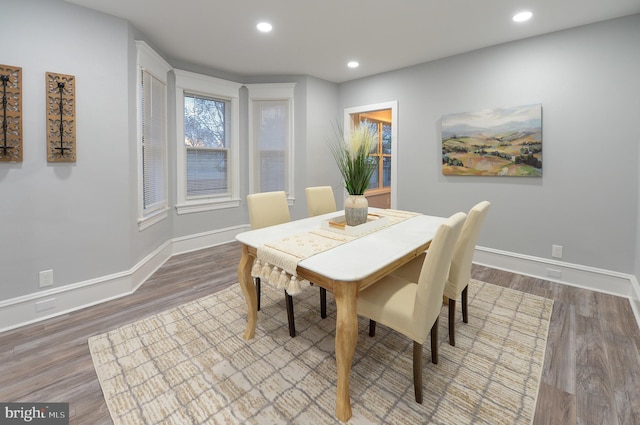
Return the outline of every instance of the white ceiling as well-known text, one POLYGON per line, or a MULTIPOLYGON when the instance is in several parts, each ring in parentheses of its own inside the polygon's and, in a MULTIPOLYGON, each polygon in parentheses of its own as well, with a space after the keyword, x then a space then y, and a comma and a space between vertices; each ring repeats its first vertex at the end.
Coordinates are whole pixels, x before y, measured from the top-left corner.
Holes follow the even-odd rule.
POLYGON ((129 20, 151 45, 160 50, 169 62, 176 60, 241 75, 304 74, 338 83, 502 43, 640 12, 640 0, 309 0, 67 0, 67 1, 129 20), (511 16, 525 8, 535 13, 531 20, 522 24, 512 23, 511 16), (254 26, 262 20, 271 22, 275 28, 268 34, 259 33, 254 26), (360 68, 352 69, 345 67, 348 60, 360 61, 360 68))

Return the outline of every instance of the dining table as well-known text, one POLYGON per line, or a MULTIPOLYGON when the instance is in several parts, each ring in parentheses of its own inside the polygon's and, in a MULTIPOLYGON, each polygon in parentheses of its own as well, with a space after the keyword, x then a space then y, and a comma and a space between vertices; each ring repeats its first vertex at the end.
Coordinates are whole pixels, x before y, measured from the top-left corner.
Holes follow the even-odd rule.
MULTIPOLYGON (((358 335, 357 301, 359 292, 427 250, 438 228, 447 218, 415 213, 407 218, 359 236, 332 248, 300 260, 295 271, 298 279, 304 279, 333 293, 336 305, 335 351, 337 374, 336 405, 335 415, 338 419, 345 422, 352 416, 350 396, 350 373, 358 335)), ((327 228, 327 223, 334 223, 345 217, 342 211, 291 221, 286 223, 240 233, 236 237, 243 247, 238 269, 238 279, 247 305, 248 319, 243 338, 248 341, 254 337, 258 320, 256 291, 251 272, 261 246, 292 236, 327 228)), ((384 215, 387 210, 368 208, 371 215, 384 215)))

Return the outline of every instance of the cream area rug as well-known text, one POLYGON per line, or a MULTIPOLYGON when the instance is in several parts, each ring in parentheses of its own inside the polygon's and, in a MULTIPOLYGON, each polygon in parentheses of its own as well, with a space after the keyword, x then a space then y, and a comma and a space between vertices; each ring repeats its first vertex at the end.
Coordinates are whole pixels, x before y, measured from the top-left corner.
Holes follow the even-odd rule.
MULTIPOLYGON (((336 369, 334 349, 335 305, 329 295, 329 317, 320 319, 318 291, 312 287, 294 298, 297 337, 289 337, 283 291, 262 285, 262 302, 255 338, 249 341, 241 339, 246 323, 246 306, 239 284, 230 288, 89 339, 89 345, 95 368, 111 415, 116 425, 157 424, 330 424, 341 423, 335 417, 336 369)), ((552 307, 551 300, 473 280, 469 288, 469 323, 465 325, 457 311, 456 347, 448 345, 447 308, 442 308, 439 331, 439 364, 433 365, 428 342, 423 349, 423 404, 416 404, 414 397, 412 367, 412 341, 379 324, 374 338, 368 337, 368 320, 360 319, 358 341, 352 367, 350 391, 353 415, 348 424, 532 424, 552 307)))

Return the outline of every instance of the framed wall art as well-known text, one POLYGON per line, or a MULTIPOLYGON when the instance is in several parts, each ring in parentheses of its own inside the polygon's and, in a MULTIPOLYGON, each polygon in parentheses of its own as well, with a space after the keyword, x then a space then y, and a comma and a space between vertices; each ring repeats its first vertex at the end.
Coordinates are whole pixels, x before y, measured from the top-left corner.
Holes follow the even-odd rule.
POLYGON ((542 104, 532 104, 505 108, 487 109, 474 112, 447 115, 442 118, 442 171, 444 175, 503 176, 542 176, 542 104))
POLYGON ((47 72, 46 77, 47 132, 47 158, 48 162, 76 162, 76 144, 75 129, 76 125, 75 106, 75 94, 76 86, 75 77, 71 75, 59 74, 47 72))
POLYGON ((0 94, 2 98, 0 118, 2 124, 0 128, 0 162, 22 162, 23 158, 22 133, 22 83, 21 79, 22 69, 19 67, 4 65, 0 65, 0 94))

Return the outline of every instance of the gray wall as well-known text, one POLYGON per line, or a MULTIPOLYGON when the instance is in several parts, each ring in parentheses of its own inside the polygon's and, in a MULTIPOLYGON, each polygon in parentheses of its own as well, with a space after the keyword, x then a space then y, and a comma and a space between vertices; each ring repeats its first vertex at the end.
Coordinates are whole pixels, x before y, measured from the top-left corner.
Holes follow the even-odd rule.
POLYGON ((328 139, 333 136, 333 127, 339 119, 342 124, 342 115, 338 108, 338 89, 337 85, 309 76, 307 83, 307 125, 306 129, 307 135, 307 186, 332 186, 339 209, 343 202, 343 186, 339 171, 331 155, 328 146, 328 139))
MULTIPOLYGON (((24 162, 20 164, 0 164, 0 193, 3 207, 0 214, 0 301, 34 293, 51 288, 39 289, 38 271, 53 269, 55 288, 126 272, 171 239, 246 225, 248 221, 245 199, 248 190, 247 91, 242 88, 240 99, 241 206, 235 208, 180 215, 175 212, 176 190, 176 171, 175 94, 173 73, 168 76, 169 218, 140 232, 137 225, 138 209, 136 106, 136 50, 134 41, 145 37, 124 20, 57 0, 4 0, 0 17, 0 37, 7 41, 2 50, 1 63, 23 68, 23 116, 24 162), (45 155, 45 113, 44 92, 46 71, 75 75, 77 83, 77 162, 72 164, 48 164, 45 155)), ((307 137, 317 138, 317 134, 307 132, 307 107, 313 110, 312 122, 330 122, 337 113, 337 85, 304 76, 239 76, 174 61, 164 57, 173 67, 242 83, 266 83, 295 82, 295 205, 291 208, 292 218, 306 217, 304 189, 307 184, 307 137), (313 82, 312 92, 318 99, 312 103, 307 96, 307 81, 313 82)), ((162 56, 162 51, 149 43, 162 56)))
POLYGON ((551 244, 564 246, 563 261, 626 273, 635 273, 638 211, 638 144, 640 135, 640 15, 627 17, 480 50, 340 85, 340 108, 393 100, 399 100, 398 189, 398 207, 438 215, 448 215, 459 210, 467 210, 478 201, 488 199, 493 205, 479 242, 481 246, 543 258, 551 258, 551 244), (543 103, 543 178, 442 176, 441 169, 440 119, 445 114, 533 103, 543 103))
MULTIPOLYGON (((635 265, 634 274, 636 281, 640 281, 640 156, 638 159, 639 168, 638 166, 638 183, 636 195, 638 204, 637 205, 636 231, 636 240, 635 261, 635 265)), ((640 115, 637 119, 640 121, 640 115)), ((640 145, 640 136, 638 139, 640 145)))
MULTIPOLYGON (((306 217, 305 186, 331 184, 341 204, 340 178, 325 143, 334 121, 342 119, 342 108, 395 100, 399 100, 398 207, 440 215, 466 209, 481 199, 490 199, 494 205, 479 243, 485 247, 548 258, 553 244, 564 245, 565 261, 628 273, 635 272, 638 215, 640 116, 640 15, 477 51, 341 85, 303 76, 253 77, 228 75, 167 60, 175 67, 244 83, 295 82, 296 176, 294 218, 306 217), (509 105, 542 102, 544 118, 544 175, 541 179, 445 177, 440 174, 439 120, 443 114, 509 105)), ((137 162, 134 40, 142 37, 126 21, 57 0, 4 0, 0 20, 0 38, 4 39, 0 63, 23 67, 23 117, 24 163, 0 165, 0 301, 38 292, 38 271, 53 269, 55 288, 127 271, 170 239, 247 224, 246 203, 235 209, 180 215, 172 209, 168 219, 140 232, 137 225, 137 162), (76 75, 77 85, 77 162, 73 164, 48 164, 45 155, 45 75, 46 71, 76 75)), ((169 205, 175 204, 175 121, 169 119, 169 205)), ((248 169, 247 115, 241 116, 241 168, 248 169)), ((241 173, 241 198, 249 191, 246 172, 241 173)), ((176 107, 170 76, 169 113, 176 107)), ((241 91, 240 111, 246 111, 246 90, 241 91)))
POLYGON ((60 286, 127 270, 131 267, 131 214, 135 176, 131 167, 128 61, 129 28, 125 21, 77 7, 61 1, 31 0, 3 0, 0 16, 1 64, 22 67, 23 142, 24 154, 22 163, 0 165, 0 298, 6 299, 39 291, 38 271, 53 269, 55 286, 60 286), (76 77, 77 163, 48 163, 46 157, 45 72, 70 74, 76 77))

